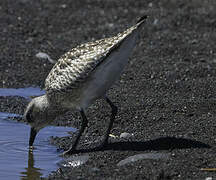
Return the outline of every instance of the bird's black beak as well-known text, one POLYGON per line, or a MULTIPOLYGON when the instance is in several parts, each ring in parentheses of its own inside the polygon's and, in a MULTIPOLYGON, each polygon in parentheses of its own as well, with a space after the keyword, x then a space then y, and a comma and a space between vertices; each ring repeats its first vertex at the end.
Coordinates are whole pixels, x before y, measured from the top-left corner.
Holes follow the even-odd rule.
POLYGON ((29 143, 29 147, 33 146, 34 141, 38 131, 33 127, 31 127, 30 136, 29 143))

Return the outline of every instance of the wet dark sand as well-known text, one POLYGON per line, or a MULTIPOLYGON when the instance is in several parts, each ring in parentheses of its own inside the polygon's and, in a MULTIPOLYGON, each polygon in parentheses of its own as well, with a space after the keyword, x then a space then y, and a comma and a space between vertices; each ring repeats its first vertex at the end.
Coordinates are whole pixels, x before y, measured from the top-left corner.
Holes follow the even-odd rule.
MULTIPOLYGON (((0 51, 0 88, 18 88, 36 86, 43 88, 44 81, 52 66, 48 61, 40 60, 34 56, 39 52, 46 52, 52 59, 56 59, 69 49, 81 43, 113 35, 134 24, 139 17, 145 14, 150 15, 149 22, 143 29, 140 42, 136 48, 128 66, 124 71, 119 82, 115 84, 108 94, 119 108, 119 112, 111 134, 118 136, 123 132, 134 133, 130 140, 110 138, 110 144, 101 152, 94 149, 99 143, 104 132, 105 126, 108 122, 110 109, 102 100, 97 102, 88 110, 89 126, 88 132, 82 137, 79 147, 81 155, 89 155, 89 159, 85 164, 78 167, 58 170, 49 176, 49 179, 204 179, 208 177, 216 177, 216 172, 200 171, 201 168, 216 167, 216 140, 215 136, 216 98, 216 19, 216 4, 214 0, 205 1, 197 0, 180 2, 176 0, 146 1, 121 0, 117 1, 64 1, 50 0, 46 1, 20 0, 1 0, 0 5, 0 51), (121 166, 116 166, 120 161, 130 156, 142 153, 171 153, 170 159, 145 159, 121 166)), ((27 103, 24 98, 0 97, 0 104, 1 112, 8 112, 22 114, 27 103)), ((67 114, 55 123, 59 125, 69 124, 74 127, 79 127, 79 116, 77 112, 67 114)), ((51 141, 61 148, 68 149, 70 140, 66 138, 56 138, 51 141)))

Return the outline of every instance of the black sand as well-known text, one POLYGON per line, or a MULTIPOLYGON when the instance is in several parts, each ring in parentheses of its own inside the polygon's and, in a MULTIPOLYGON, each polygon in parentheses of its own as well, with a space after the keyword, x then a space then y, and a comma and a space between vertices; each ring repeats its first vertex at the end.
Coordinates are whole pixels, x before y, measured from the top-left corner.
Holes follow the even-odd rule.
MULTIPOLYGON (((57 59, 69 49, 81 43, 113 35, 134 24, 140 16, 147 14, 151 16, 143 29, 140 40, 128 65, 124 71, 119 82, 115 84, 108 94, 120 109, 112 130, 112 134, 118 136, 123 132, 134 134, 129 140, 110 138, 110 143, 103 151, 97 151, 91 148, 98 146, 104 132, 105 126, 108 122, 110 109, 103 101, 99 101, 89 108, 88 114, 89 124, 88 132, 82 138, 78 148, 82 150, 79 155, 89 154, 90 158, 87 163, 79 167, 68 169, 60 169, 50 175, 48 179, 185 179, 204 179, 208 177, 216 178, 216 172, 201 171, 201 168, 216 168, 216 161, 215 157, 216 149, 215 127, 216 107, 216 23, 216 2, 212 0, 169 1, 165 0, 158 1, 128 0, 91 1, 23 0, 0 0, 0 88, 16 88, 34 86, 44 87, 44 81, 52 66, 48 61, 40 60, 34 56, 39 52, 44 52, 50 55, 52 59, 57 59), (166 153, 171 153, 169 160, 142 160, 129 164, 120 167, 116 165, 120 160, 132 155, 149 152, 166 153)), ((23 98, 5 98, 1 97, 0 106, 2 111, 22 114, 27 103, 23 98)), ((59 125, 67 124, 78 127, 79 113, 67 113, 62 119, 62 122, 55 122, 59 125)), ((51 142, 62 148, 68 149, 70 138, 53 138, 51 142)))

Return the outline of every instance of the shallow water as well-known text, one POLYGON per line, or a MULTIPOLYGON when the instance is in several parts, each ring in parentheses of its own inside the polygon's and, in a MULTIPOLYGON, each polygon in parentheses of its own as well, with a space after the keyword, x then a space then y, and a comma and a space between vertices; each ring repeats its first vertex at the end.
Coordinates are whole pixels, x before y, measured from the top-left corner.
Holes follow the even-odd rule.
POLYGON ((16 89, 12 88, 0 88, 0 96, 16 96, 23 97, 28 99, 32 96, 40 96, 46 93, 45 92, 45 91, 40 89, 39 87, 29 87, 25 88, 20 88, 16 89))
POLYGON ((49 136, 56 136, 60 137, 69 135, 67 132, 75 132, 76 130, 75 128, 67 127, 47 127, 41 130, 38 134, 35 141, 34 146, 35 148, 32 153, 28 148, 28 141, 30 130, 30 126, 10 120, 10 117, 15 117, 20 115, 5 113, 0 113, 0 179, 9 180, 23 179, 27 180, 34 179, 39 179, 39 177, 45 177, 50 173, 58 168, 58 163, 62 161, 62 157, 59 157, 60 152, 57 152, 57 148, 49 143, 49 136))

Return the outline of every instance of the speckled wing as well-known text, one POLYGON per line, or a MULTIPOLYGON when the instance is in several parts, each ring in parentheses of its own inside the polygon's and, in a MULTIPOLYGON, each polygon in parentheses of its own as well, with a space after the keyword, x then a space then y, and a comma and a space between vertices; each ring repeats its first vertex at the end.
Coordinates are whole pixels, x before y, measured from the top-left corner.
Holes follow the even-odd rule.
POLYGON ((47 94, 54 93, 63 92, 67 92, 79 87, 89 76, 92 71, 102 62, 103 62, 110 53, 123 42, 123 40, 135 30, 143 23, 145 19, 138 21, 138 23, 125 31, 116 35, 116 36, 95 41, 96 42, 91 42, 83 44, 72 49, 61 57, 51 70, 45 82, 45 87, 47 94))

